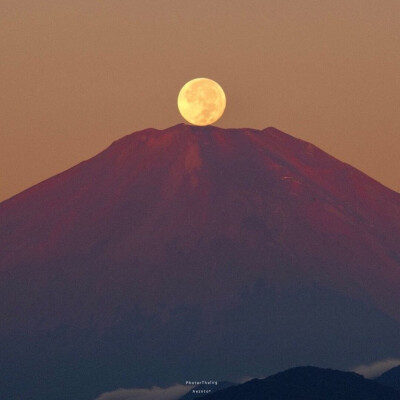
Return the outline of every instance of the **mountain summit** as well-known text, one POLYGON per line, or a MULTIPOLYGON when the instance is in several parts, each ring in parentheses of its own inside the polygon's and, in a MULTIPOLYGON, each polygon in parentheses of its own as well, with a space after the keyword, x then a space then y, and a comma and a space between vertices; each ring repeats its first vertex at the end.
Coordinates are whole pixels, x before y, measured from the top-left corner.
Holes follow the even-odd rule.
POLYGON ((39 184, 0 204, 0 338, 3 349, 0 356, 1 395, 14 392, 24 399, 35 393, 34 399, 89 399, 102 392, 137 385, 168 384, 193 379, 235 379, 242 376, 261 376, 300 363, 343 368, 373 359, 400 355, 400 195, 308 143, 269 127, 263 130, 189 126, 182 124, 164 130, 148 129, 124 137, 93 158, 39 184))

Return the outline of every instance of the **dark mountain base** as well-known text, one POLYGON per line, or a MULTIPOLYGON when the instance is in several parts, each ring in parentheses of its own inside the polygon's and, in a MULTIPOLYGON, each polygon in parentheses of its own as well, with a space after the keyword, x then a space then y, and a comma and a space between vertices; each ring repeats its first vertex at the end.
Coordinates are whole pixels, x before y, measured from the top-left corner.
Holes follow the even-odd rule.
POLYGON ((396 352, 400 355, 400 326, 379 312, 329 290, 309 287, 302 290, 276 291, 259 283, 256 287, 243 289, 240 303, 219 311, 214 309, 204 310, 194 306, 179 307, 171 311, 167 320, 164 315, 145 316, 132 310, 130 314, 125 314, 119 323, 100 332, 95 329, 77 330, 67 326, 61 326, 56 330, 41 334, 18 334, 2 338, 2 360, 10 361, 0 370, 0 398, 6 398, 9 393, 17 394, 23 399, 91 400, 103 392, 124 388, 182 383, 189 379, 236 379, 246 376, 264 376, 273 372, 277 365, 282 369, 291 365, 308 364, 346 368, 349 358, 354 359, 354 364, 365 358, 382 359, 396 352))

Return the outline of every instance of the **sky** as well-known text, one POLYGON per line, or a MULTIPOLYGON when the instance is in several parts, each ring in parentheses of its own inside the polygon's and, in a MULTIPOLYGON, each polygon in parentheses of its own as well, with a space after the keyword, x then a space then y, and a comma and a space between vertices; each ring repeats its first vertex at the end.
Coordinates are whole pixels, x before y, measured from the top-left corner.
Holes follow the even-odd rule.
POLYGON ((217 81, 225 91, 227 99, 225 114, 215 125, 226 128, 246 127, 260 129, 272 126, 312 143, 338 158, 354 166, 394 190, 400 191, 400 4, 400 0, 287 0, 69 0, 0 0, 0 125, 0 202, 17 193, 96 154, 117 139, 132 132, 151 127, 162 129, 183 122, 176 103, 179 90, 189 79, 206 77, 217 81))

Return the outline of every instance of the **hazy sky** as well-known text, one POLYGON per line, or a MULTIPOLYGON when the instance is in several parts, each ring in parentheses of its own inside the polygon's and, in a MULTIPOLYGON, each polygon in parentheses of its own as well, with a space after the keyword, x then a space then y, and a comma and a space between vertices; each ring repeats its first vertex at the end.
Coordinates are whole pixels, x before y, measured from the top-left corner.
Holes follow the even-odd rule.
POLYGON ((165 128, 183 122, 176 105, 176 99, 181 86, 190 79, 201 76, 217 80, 226 92, 227 106, 224 116, 215 124, 222 127, 243 127, 262 128, 274 126, 295 136, 311 142, 340 159, 353 165, 393 189, 400 190, 400 0, 68 0, 0 0, 0 172, 0 201, 97 153, 122 136, 147 127, 165 128))

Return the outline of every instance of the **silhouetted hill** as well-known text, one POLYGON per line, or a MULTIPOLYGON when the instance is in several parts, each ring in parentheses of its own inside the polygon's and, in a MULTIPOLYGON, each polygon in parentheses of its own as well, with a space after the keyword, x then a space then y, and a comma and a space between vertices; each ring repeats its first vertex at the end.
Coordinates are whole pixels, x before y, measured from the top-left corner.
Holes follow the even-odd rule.
POLYGON ((388 370, 379 377, 375 380, 380 383, 391 387, 396 389, 400 391, 400 366, 388 370))
POLYGON ((392 389, 371 380, 366 379, 355 373, 311 367, 298 367, 277 374, 262 380, 256 379, 237 386, 232 387, 216 393, 205 396, 204 400, 400 400, 400 393, 392 389))
POLYGON ((272 128, 261 130, 190 126, 182 124, 164 130, 148 129, 123 137, 97 156, 41 183, 0 204, 0 398, 47 400, 87 400, 120 387, 167 385, 192 377, 235 380, 245 375, 260 376, 295 365, 308 364, 345 368, 368 359, 382 359, 400 354, 400 195, 310 144, 272 128))

